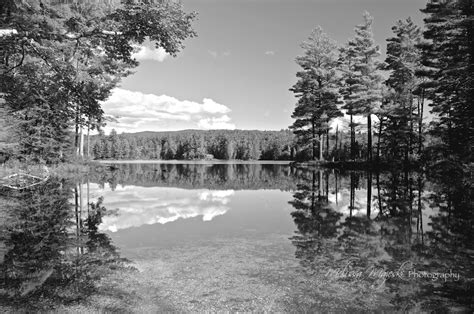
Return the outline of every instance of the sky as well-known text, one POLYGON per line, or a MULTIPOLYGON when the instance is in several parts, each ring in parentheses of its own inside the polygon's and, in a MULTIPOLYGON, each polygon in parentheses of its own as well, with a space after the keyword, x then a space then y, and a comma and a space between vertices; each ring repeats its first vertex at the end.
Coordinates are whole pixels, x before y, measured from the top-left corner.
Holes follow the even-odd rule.
POLYGON ((354 36, 354 26, 362 23, 364 11, 368 11, 374 18, 374 36, 384 58, 386 47, 386 39, 392 36, 391 28, 397 20, 411 18, 421 27, 423 16, 419 10, 425 6, 427 0, 181 0, 185 12, 197 11, 198 17, 192 25, 199 36, 185 40, 185 48, 175 57, 168 56, 164 50, 148 46, 142 47, 135 56, 141 62, 133 74, 126 78, 103 105, 105 113, 118 117, 119 123, 109 123, 106 132, 114 127, 118 132, 163 131, 190 129, 243 129, 276 130, 285 129, 294 122, 291 116, 297 100, 289 90, 296 82, 296 73, 299 69, 294 59, 303 52, 300 45, 318 25, 341 46, 354 36))

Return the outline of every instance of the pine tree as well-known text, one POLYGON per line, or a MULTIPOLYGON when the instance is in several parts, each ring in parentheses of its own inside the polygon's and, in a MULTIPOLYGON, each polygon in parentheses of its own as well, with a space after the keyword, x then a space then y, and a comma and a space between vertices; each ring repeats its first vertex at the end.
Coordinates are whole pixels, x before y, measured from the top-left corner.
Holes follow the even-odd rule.
POLYGON ((350 110, 353 115, 362 115, 367 117, 367 160, 372 161, 372 124, 371 115, 375 114, 380 103, 381 99, 381 85, 382 81, 381 68, 381 63, 377 58, 380 54, 379 46, 375 44, 372 29, 373 19, 368 12, 364 12, 364 23, 355 27, 355 37, 348 43, 347 54, 351 60, 351 66, 348 68, 353 71, 347 79, 351 80, 347 83, 350 87, 350 94, 348 94, 350 110))
POLYGON ((303 69, 297 73, 298 81, 290 90, 295 93, 298 100, 297 104, 292 116, 296 120, 290 128, 299 139, 300 143, 310 143, 312 150, 312 159, 316 160, 316 143, 318 140, 320 145, 319 152, 319 159, 322 159, 322 135, 326 133, 328 128, 329 122, 334 118, 342 114, 337 107, 339 95, 337 87, 337 71, 338 64, 337 53, 337 47, 334 41, 329 38, 323 31, 321 27, 317 27, 311 34, 308 40, 304 42, 301 46, 304 50, 304 55, 296 58, 296 62, 303 69))
POLYGON ((421 45, 422 51, 422 60, 425 70, 419 74, 427 78, 430 83, 426 89, 426 95, 431 101, 432 112, 438 117, 433 123, 432 134, 441 140, 441 144, 434 148, 441 158, 455 159, 464 162, 473 162, 472 147, 473 132, 472 119, 474 112, 473 102, 474 98, 474 24, 473 20, 474 10, 474 4, 472 0, 430 0, 422 11, 428 16, 424 19, 425 25, 425 30, 423 34, 426 42, 421 45))
POLYGON ((421 30, 409 17, 406 21, 398 21, 392 29, 396 36, 388 39, 387 48, 386 69, 390 71, 390 75, 386 82, 387 86, 393 90, 389 101, 383 102, 382 109, 384 113, 382 119, 386 119, 382 135, 383 143, 384 147, 390 149, 384 150, 386 155, 390 155, 390 158, 395 159, 403 158, 406 162, 413 152, 417 139, 416 124, 421 122, 417 119, 417 110, 416 102, 422 100, 416 98, 415 92, 419 85, 419 81, 415 75, 420 66, 420 51, 418 47, 421 40, 421 30))
POLYGON ((355 79, 356 74, 355 63, 355 52, 352 46, 349 43, 340 49, 339 64, 339 70, 342 74, 342 78, 339 83, 340 85, 340 92, 344 100, 344 104, 342 107, 350 117, 349 123, 350 133, 350 159, 355 160, 355 130, 358 124, 354 122, 354 108, 356 104, 355 97, 355 93, 358 87, 357 82, 355 79))

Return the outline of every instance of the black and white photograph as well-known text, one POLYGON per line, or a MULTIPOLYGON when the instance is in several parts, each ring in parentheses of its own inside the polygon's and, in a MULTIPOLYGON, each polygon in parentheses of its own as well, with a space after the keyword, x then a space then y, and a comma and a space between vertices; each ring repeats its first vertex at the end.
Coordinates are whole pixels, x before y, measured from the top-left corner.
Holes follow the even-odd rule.
POLYGON ((474 0, 0 0, 0 313, 408 313, 474 313, 474 157, 474 0))

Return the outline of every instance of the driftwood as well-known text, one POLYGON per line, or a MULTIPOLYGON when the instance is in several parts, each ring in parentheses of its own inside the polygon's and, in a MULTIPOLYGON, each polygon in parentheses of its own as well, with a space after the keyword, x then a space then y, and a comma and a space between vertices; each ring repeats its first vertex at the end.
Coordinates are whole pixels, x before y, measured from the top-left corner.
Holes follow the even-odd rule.
POLYGON ((0 183, 2 187, 4 187, 16 190, 20 190, 30 188, 37 185, 41 184, 45 182, 49 179, 49 172, 46 167, 45 176, 38 176, 25 173, 17 173, 9 175, 0 179, 0 183))

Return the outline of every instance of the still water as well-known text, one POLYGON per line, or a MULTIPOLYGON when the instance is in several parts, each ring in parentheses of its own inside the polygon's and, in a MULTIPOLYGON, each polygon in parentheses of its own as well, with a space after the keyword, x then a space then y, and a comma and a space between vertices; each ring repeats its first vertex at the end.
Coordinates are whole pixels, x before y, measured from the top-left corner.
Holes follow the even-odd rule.
POLYGON ((473 311, 473 263, 474 252, 471 190, 467 183, 451 178, 441 181, 421 173, 405 172, 370 173, 298 169, 279 164, 119 164, 113 172, 100 168, 86 177, 69 180, 52 178, 44 185, 21 191, 2 191, 2 223, 0 237, 0 293, 7 309, 48 309, 89 310, 94 309, 140 311, 174 310, 181 311, 323 311, 334 310, 473 311))

